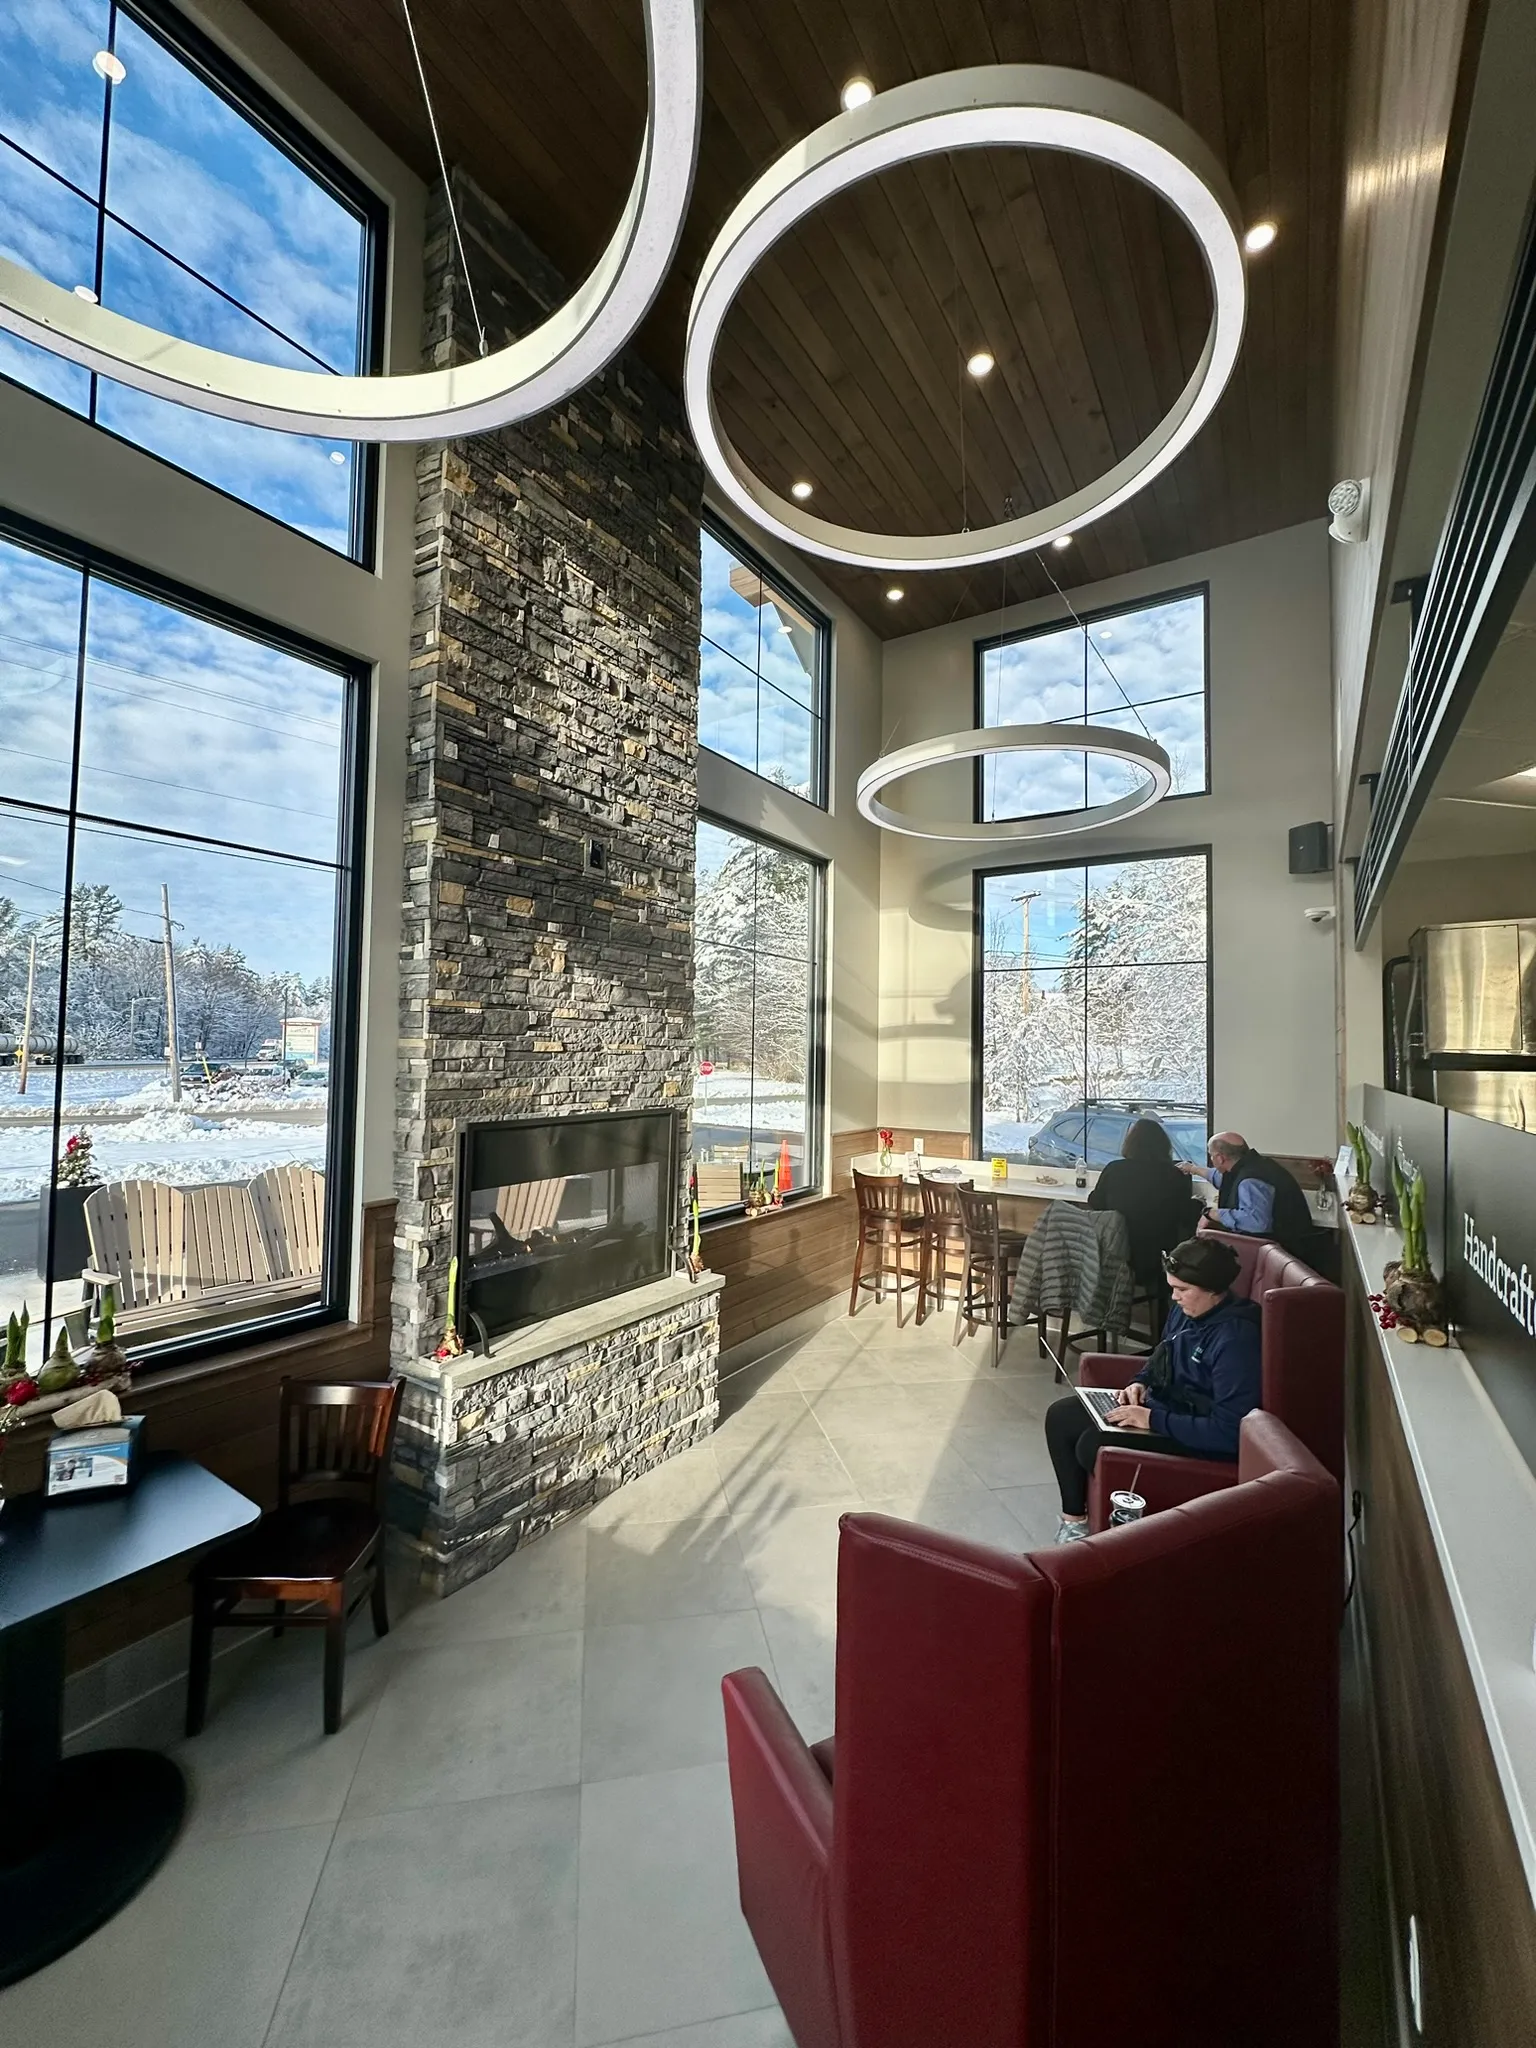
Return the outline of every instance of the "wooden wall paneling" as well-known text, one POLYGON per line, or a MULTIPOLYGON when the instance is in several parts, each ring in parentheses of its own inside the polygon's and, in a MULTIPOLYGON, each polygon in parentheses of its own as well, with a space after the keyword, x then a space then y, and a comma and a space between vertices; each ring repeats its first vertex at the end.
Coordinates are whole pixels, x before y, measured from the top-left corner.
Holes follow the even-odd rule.
POLYGON ((1417 1920, 1424 1976, 1424 2048, 1528 2048, 1536 2005, 1536 1917, 1421 1493, 1357 1272, 1349 1271, 1349 1462, 1365 1503, 1358 1545, 1358 1591, 1369 1648, 1372 1700, 1381 1774, 1394 1942, 1401 1958, 1409 1913, 1417 1920))
MULTIPOLYGON (((795 1203, 781 1212, 754 1219, 733 1219, 703 1229, 704 1263, 726 1279, 721 1301, 721 1344, 724 1352, 812 1307, 845 1292, 850 1287, 857 1232, 857 1214, 851 1179, 853 1159, 877 1150, 879 1133, 873 1128, 833 1133, 827 1196, 795 1203)), ((966 1132, 896 1130, 897 1154, 910 1150, 915 1137, 924 1139, 926 1155, 935 1159, 970 1157, 970 1139, 966 1132)))

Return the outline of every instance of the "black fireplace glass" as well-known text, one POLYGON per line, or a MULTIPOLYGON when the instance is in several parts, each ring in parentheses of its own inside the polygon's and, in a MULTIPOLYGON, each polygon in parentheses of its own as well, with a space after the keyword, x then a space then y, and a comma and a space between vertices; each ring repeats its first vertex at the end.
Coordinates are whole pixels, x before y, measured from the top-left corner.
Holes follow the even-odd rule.
POLYGON ((672 1111, 651 1111, 473 1125, 462 1134, 458 1208, 458 1247, 461 1279, 459 1324, 466 1339, 509 1331, 663 1277, 670 1271, 676 1179, 676 1127, 672 1111))

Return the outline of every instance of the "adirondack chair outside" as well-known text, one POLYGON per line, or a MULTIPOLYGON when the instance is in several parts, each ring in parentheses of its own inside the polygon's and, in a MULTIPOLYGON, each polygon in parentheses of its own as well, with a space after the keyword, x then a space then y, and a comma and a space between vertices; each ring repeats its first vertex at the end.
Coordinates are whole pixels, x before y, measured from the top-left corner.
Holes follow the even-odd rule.
POLYGON ((114 1287, 118 1309, 132 1312, 158 1303, 185 1299, 187 1288, 184 1190, 157 1181, 137 1180, 109 1184, 88 1195, 84 1206, 92 1261, 82 1278, 93 1288, 114 1287))
POLYGON ((250 1192, 245 1183, 207 1184, 182 1191, 185 1238, 186 1294, 191 1299, 230 1287, 263 1285, 274 1277, 250 1192))
POLYGON ((500 1190, 495 1212, 510 1235, 525 1241, 536 1231, 550 1229, 556 1221, 567 1184, 567 1175, 553 1178, 517 1184, 500 1190))
POLYGON ((270 1169, 249 1183, 214 1183, 185 1188, 154 1181, 121 1181, 95 1191, 84 1204, 92 1261, 81 1277, 98 1298, 108 1285, 114 1289, 123 1332, 175 1325, 179 1308, 201 1322, 221 1307, 238 1310, 244 1302, 275 1295, 301 1297, 317 1291, 323 1260, 324 1177, 308 1166, 290 1165, 270 1169))
POLYGON ((318 1279, 323 1268, 325 1176, 308 1165, 292 1163, 270 1168, 245 1185, 266 1254, 269 1274, 273 1280, 318 1279))

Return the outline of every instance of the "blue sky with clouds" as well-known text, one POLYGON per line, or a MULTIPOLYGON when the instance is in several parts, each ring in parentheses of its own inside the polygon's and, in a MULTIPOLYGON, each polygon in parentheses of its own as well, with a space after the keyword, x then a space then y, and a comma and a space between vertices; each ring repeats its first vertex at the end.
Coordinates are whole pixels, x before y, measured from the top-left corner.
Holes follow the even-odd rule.
MULTIPOLYGON (((1205 788, 1205 599, 1198 593, 1091 622, 1086 633, 1073 624, 986 650, 983 657, 983 721, 989 725, 1086 721, 1116 730, 1148 734, 1168 751, 1174 772, 1173 794, 1205 788)), ((1064 747, 1059 753, 989 756, 983 763, 984 817, 1035 816, 1105 802, 1130 793, 1143 779, 1132 769, 1064 747)))
POLYGON ((768 601, 753 605, 729 580, 737 559, 706 530, 702 535, 702 624, 699 735, 701 744, 807 797, 812 793, 818 722, 813 712, 815 631, 810 621, 785 598, 769 592, 768 601))
MULTIPOLYGON (((267 858, 168 844, 119 827, 82 830, 77 847, 77 885, 103 881, 134 909, 157 914, 161 882, 172 887, 173 911, 189 938, 239 947, 262 972, 289 970, 310 978, 332 971, 335 883, 331 870, 296 867, 285 855, 332 863, 336 858, 345 694, 343 679, 331 671, 96 577, 91 580, 81 732, 79 807, 130 827, 148 825, 262 849, 267 858)), ((82 578, 79 571, 0 540, 0 688, 7 714, 0 740, 0 798, 55 805, 68 803, 82 578)), ((12 895, 26 916, 57 907, 62 857, 61 829, 31 813, 0 809, 0 894, 12 895)))
MULTIPOLYGON (((359 305, 366 255, 363 226, 347 209, 133 21, 119 15, 115 49, 128 74, 112 91, 105 201, 120 220, 106 225, 101 282, 102 303, 165 331, 249 358, 296 367, 357 368, 359 305), (199 274, 193 278, 147 245, 152 240, 199 274)), ((96 0, 0 0, 0 135, 19 147, 0 147, 0 252, 64 286, 93 283, 106 88, 90 65, 107 38, 108 9, 96 0)), ((206 416, 100 379, 97 387, 98 422, 339 550, 349 546, 354 450, 350 444, 284 435, 206 416)), ((9 336, 0 336, 0 371, 83 413, 90 405, 89 373, 9 336)))

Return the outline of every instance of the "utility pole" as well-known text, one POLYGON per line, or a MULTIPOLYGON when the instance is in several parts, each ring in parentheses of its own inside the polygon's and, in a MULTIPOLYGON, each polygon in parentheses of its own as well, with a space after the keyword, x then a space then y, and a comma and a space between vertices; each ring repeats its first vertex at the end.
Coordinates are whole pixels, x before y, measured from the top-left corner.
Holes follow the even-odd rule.
POLYGON ((162 884, 163 947, 166 994, 167 1035, 167 1056, 169 1065, 171 1098, 173 1104, 180 1104, 181 1095, 174 959, 168 886, 162 884))
POLYGON ((23 1026, 19 1059, 19 1069, 18 1094, 25 1094, 27 1090, 30 1058, 30 1043, 33 1015, 36 955, 36 939, 34 935, 29 941, 29 962, 23 1026))
POLYGON ((1030 915, 1030 904, 1045 892, 1039 890, 1030 890, 1019 894, 1014 898, 1020 907, 1022 923, 1021 976, 1021 1012, 1027 1015, 1030 1007, 1032 992, 1029 961, 1030 915))

